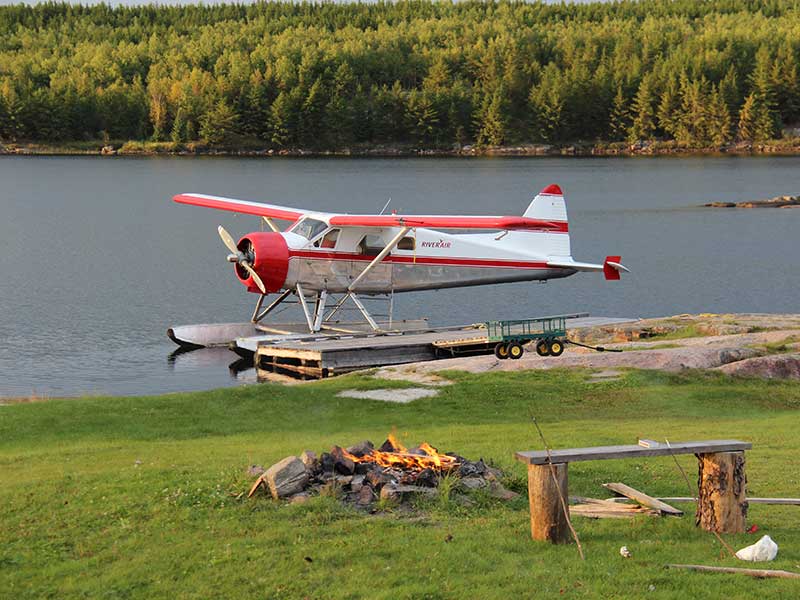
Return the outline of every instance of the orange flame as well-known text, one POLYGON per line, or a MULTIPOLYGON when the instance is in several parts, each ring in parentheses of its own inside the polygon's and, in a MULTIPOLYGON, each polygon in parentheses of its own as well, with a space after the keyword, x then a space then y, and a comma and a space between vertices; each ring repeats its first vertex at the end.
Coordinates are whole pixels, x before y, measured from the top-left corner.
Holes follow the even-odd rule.
POLYGON ((409 471, 421 471, 428 468, 439 471, 447 471, 459 465, 458 459, 448 455, 440 453, 437 449, 426 442, 421 443, 417 449, 423 454, 412 453, 391 434, 386 438, 395 451, 382 451, 374 448, 360 457, 343 450, 345 456, 356 463, 363 462, 371 462, 383 467, 398 468, 409 471))

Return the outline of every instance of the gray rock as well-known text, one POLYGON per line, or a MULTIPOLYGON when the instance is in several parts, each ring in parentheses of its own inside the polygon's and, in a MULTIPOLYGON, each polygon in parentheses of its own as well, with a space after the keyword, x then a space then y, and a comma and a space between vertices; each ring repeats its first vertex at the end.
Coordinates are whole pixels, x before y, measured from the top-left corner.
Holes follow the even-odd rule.
POLYGON ((311 497, 308 493, 304 492, 300 492, 289 497, 289 502, 292 504, 301 504, 305 503, 309 501, 311 497))
POLYGON ((302 460, 295 456, 289 456, 280 461, 269 468, 264 475, 264 477, 274 498, 281 498, 291 496, 302 491, 308 481, 309 476, 305 466, 302 460))
POLYGON ((757 357, 730 363, 720 366, 718 370, 730 375, 757 377, 768 379, 800 379, 800 353, 789 353, 757 357))
POLYGON ((314 470, 317 465, 317 455, 313 451, 305 450, 300 456, 300 458, 308 470, 314 470))
POLYGON ((381 499, 400 502, 415 497, 433 497, 437 495, 438 491, 434 488, 407 485, 387 484, 382 487, 380 495, 381 499))
POLYGON ((465 477, 460 480, 459 484, 462 489, 467 490, 476 490, 487 486, 488 482, 484 478, 478 477, 465 477))

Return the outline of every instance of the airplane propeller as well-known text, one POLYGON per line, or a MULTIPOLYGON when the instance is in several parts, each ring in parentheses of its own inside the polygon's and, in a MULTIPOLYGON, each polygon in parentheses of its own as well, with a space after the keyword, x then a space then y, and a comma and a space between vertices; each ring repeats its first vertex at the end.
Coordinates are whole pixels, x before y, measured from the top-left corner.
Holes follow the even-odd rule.
POLYGON ((231 253, 228 257, 228 261, 236 263, 244 268, 251 276, 257 287, 261 290, 262 294, 266 294, 266 289, 264 284, 257 272, 253 268, 250 262, 250 253, 246 254, 239 250, 232 236, 220 225, 218 228, 219 235, 225 245, 231 253))

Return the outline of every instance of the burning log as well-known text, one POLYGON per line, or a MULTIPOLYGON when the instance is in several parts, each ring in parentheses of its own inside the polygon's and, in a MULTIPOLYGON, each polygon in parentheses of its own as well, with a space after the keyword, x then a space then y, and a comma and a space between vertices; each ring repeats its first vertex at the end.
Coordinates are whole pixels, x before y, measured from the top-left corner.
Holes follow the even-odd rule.
POLYGON ((345 450, 338 446, 334 446, 331 451, 330 455, 333 459, 334 463, 334 470, 345 475, 352 475, 355 471, 355 461, 352 459, 357 458, 345 450))
POLYGON ((354 445, 347 448, 347 452, 359 458, 374 451, 374 447, 371 441, 366 440, 354 445))

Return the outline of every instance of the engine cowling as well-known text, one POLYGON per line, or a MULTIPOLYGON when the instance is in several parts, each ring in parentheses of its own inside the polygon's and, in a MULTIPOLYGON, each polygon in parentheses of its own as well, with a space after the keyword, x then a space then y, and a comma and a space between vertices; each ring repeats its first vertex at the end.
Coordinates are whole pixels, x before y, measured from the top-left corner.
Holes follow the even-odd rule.
MULTIPOLYGON (((254 232, 246 235, 239 240, 237 247, 243 253, 248 256, 251 264, 262 280, 267 292, 271 293, 281 290, 286 280, 289 263, 289 255, 287 243, 282 235, 276 232, 254 232)), ((249 292, 262 293, 248 272, 240 265, 236 263, 235 268, 237 277, 247 288, 249 292)))

